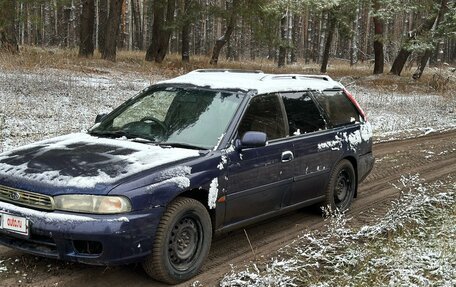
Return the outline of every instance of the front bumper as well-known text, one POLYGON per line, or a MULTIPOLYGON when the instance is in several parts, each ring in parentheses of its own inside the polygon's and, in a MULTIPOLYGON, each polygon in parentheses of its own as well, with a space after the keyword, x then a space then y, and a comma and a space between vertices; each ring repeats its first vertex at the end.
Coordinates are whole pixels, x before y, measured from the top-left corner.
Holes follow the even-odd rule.
POLYGON ((0 212, 26 218, 29 223, 29 235, 25 236, 0 229, 0 244, 32 254, 51 258, 96 265, 111 265, 126 264, 141 261, 150 253, 158 224, 164 209, 159 207, 144 211, 113 215, 78 214, 58 211, 47 212, 35 210, 0 201, 0 212))

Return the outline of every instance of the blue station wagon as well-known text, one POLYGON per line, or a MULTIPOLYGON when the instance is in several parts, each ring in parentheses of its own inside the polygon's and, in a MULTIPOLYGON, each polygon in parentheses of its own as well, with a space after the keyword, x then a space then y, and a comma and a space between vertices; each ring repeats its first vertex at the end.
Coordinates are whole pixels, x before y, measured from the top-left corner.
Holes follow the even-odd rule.
POLYGON ((155 279, 170 284, 182 282, 197 274, 209 251, 213 234, 238 228, 288 211, 315 204, 345 211, 356 196, 358 185, 373 168, 372 131, 364 113, 350 93, 339 83, 326 76, 290 74, 266 74, 260 71, 218 70, 195 70, 182 76, 152 85, 108 114, 97 116, 96 124, 85 133, 72 134, 42 141, 0 154, 0 244, 35 255, 95 265, 111 265, 141 262, 146 272, 155 279))

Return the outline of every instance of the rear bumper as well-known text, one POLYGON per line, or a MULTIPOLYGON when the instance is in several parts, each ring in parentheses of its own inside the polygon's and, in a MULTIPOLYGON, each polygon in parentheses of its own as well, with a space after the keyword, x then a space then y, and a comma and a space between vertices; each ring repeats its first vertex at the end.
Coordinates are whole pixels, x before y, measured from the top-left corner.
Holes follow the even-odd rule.
POLYGON ((111 265, 126 264, 143 260, 151 251, 153 240, 158 223, 163 212, 163 208, 155 208, 150 210, 118 215, 87 215, 55 211, 51 212, 44 212, 16 206, 5 202, 0 202, 0 212, 27 218, 29 225, 29 236, 23 236, 0 229, 0 244, 32 254, 51 258, 96 265, 111 265))
POLYGON ((359 157, 358 166, 358 182, 362 182, 369 174, 372 170, 374 165, 375 159, 372 152, 366 154, 359 157))

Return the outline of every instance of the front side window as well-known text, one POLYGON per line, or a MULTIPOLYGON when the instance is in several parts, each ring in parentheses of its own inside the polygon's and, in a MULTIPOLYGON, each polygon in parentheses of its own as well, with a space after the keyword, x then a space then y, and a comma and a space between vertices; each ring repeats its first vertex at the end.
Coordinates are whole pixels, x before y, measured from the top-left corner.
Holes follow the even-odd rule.
POLYGON ((326 112, 333 126, 339 126, 357 122, 359 122, 362 120, 360 114, 356 108, 343 91, 339 90, 326 90, 321 93, 316 91, 314 94, 316 99, 322 107, 326 112))
POLYGON ((275 94, 269 94, 267 95, 260 95, 252 99, 246 112, 240 124, 238 131, 238 136, 241 137, 246 131, 259 131, 267 134, 268 140, 272 140, 285 137, 288 135, 287 127, 285 123, 284 116, 281 106, 279 97, 275 94))
POLYGON ((290 136, 303 134, 316 131, 325 129, 325 121, 321 115, 320 111, 315 104, 309 92, 295 92, 291 93, 283 93, 281 94, 287 115, 289 127, 290 136))
POLYGON ((90 130, 90 134, 101 135, 125 136, 129 138, 143 138, 161 144, 193 146, 199 148, 210 149, 216 145, 220 137, 226 130, 242 100, 241 96, 236 93, 192 88, 165 87, 149 91, 116 110, 99 124, 90 130))

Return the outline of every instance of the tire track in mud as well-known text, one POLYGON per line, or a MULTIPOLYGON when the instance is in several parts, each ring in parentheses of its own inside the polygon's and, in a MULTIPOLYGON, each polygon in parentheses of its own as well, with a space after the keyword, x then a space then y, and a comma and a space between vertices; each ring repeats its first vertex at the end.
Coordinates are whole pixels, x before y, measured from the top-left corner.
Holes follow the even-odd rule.
MULTIPOLYGON (((456 171, 456 152, 454 144, 456 137, 456 131, 437 134, 431 134, 423 137, 398 141, 374 144, 374 153, 377 159, 374 169, 360 186, 358 197, 354 202, 349 213, 353 219, 354 225, 361 225, 370 223, 386 212, 390 202, 398 196, 398 191, 392 184, 397 182, 401 175, 418 173, 428 182, 445 176, 456 171)), ((205 286, 216 286, 222 276, 230 270, 230 264, 241 267, 252 260, 270 256, 283 246, 292 242, 305 230, 317 230, 325 225, 318 209, 306 208, 254 225, 245 228, 255 252, 254 256, 243 229, 215 237, 213 241, 210 254, 199 275, 180 286, 190 286, 193 282, 198 281, 205 286)), ((10 277, 5 280, 0 279, 0 286, 49 286, 53 285, 64 286, 106 286, 112 287, 129 285, 138 286, 166 286, 148 278, 139 265, 114 267, 110 268, 98 267, 92 267, 80 264, 65 265, 64 263, 47 260, 38 260, 33 273, 34 277, 33 282, 17 284, 20 273, 16 278, 10 277), (47 267, 50 263, 55 264, 61 270, 46 273, 47 267)), ((34 258, 7 248, 0 248, 0 261, 2 256, 34 258)))

